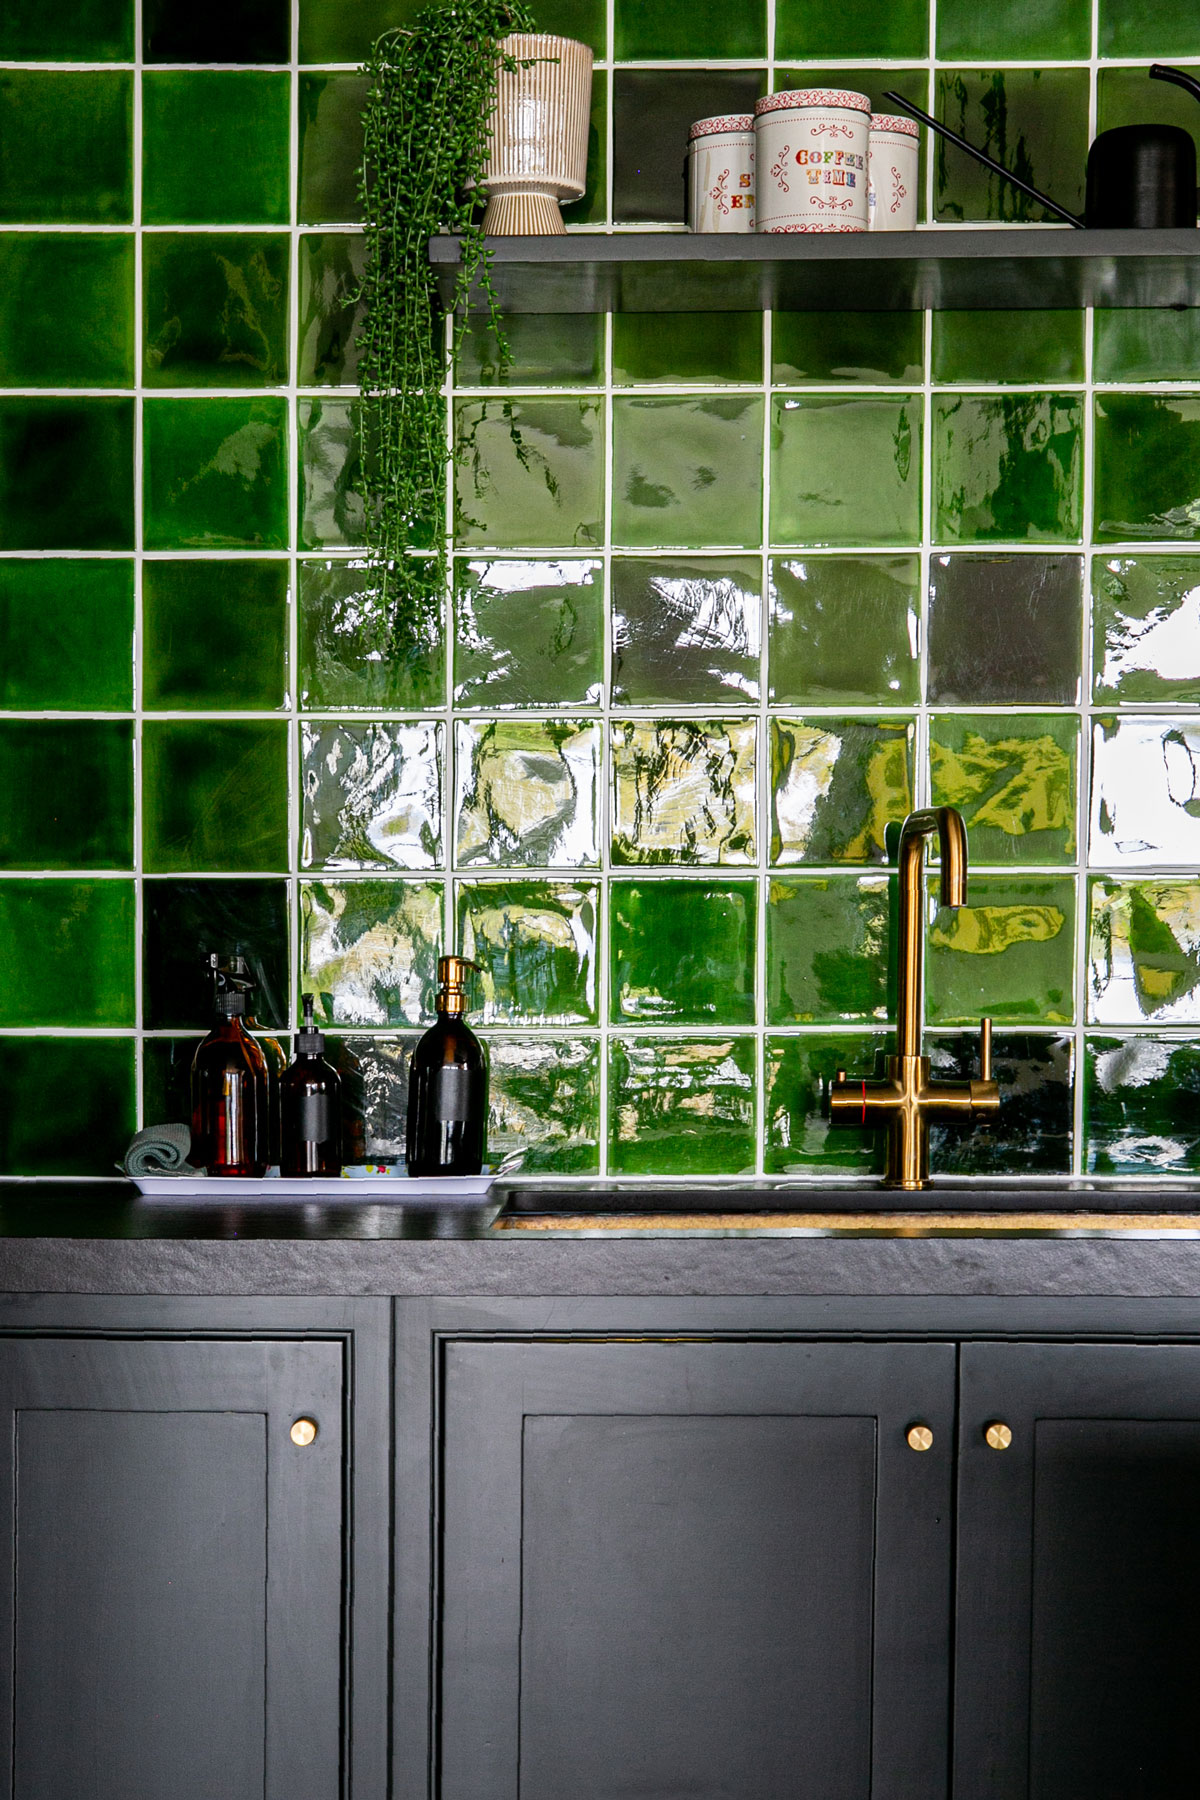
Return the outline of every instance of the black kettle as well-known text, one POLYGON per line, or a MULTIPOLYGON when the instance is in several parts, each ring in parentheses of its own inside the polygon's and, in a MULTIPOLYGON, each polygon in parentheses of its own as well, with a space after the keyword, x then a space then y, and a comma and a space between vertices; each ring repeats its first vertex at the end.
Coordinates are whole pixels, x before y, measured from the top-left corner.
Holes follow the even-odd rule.
MULTIPOLYGON (((1197 157, 1192 134, 1178 126, 1151 124, 1121 126, 1101 132, 1092 143, 1087 159, 1085 215, 1082 219, 1031 186, 959 135, 897 93, 889 92, 884 97, 952 142, 1068 224, 1077 227, 1109 229, 1144 228, 1195 228, 1197 224, 1197 157)), ((1200 98, 1200 81, 1185 71, 1156 63, 1148 70, 1151 78, 1173 82, 1200 98)))

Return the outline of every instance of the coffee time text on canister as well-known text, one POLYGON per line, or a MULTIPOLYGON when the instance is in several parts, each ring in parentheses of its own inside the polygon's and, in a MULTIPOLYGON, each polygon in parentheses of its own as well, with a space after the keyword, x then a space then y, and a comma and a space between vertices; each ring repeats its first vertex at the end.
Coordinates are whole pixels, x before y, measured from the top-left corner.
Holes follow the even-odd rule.
POLYGON ((845 89, 787 90, 761 98, 756 105, 757 230, 769 232, 854 232, 868 229, 868 170, 870 101, 867 96, 845 89))

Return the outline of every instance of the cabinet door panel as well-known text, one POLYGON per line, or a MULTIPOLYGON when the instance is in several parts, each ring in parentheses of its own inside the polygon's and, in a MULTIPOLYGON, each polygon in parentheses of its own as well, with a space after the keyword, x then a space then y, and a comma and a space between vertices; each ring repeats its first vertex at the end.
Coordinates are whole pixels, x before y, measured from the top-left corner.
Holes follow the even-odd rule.
POLYGON ((690 1800, 886 1800, 944 1793, 954 1352, 950 1346, 583 1342, 574 1344, 452 1343, 445 1350, 440 1772, 441 1800, 550 1800, 685 1796, 690 1800), (917 1455, 904 1439, 915 1419, 933 1425, 935 1450, 917 1455))
POLYGON ((965 1800, 1180 1800, 1195 1795, 1194 1697, 1200 1682, 1200 1554, 1195 1523, 1200 1516, 1200 1350, 1188 1346, 972 1345, 963 1349, 956 1711, 956 1795, 965 1800), (1011 1426, 1013 1444, 1000 1452, 986 1446, 983 1427, 996 1418, 1011 1426))
POLYGON ((11 1680, 3 1682, 11 1745, 0 1786, 16 1800, 243 1800, 326 1800, 337 1791, 340 1766, 342 1354, 340 1344, 59 1340, 0 1342, 0 1428, 10 1449, 0 1461, 0 1517, 8 1521, 0 1633, 12 1656, 11 1680), (302 1412, 318 1419, 318 1440, 303 1451, 290 1441, 290 1424, 302 1412))

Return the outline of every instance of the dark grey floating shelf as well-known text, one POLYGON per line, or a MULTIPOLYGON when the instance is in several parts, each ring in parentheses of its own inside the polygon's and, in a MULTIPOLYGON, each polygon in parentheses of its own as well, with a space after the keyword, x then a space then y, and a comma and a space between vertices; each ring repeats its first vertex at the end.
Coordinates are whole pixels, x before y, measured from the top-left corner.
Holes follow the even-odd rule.
MULTIPOLYGON (((723 236, 658 233, 570 234, 560 237, 491 238, 493 282, 503 310, 510 313, 682 312, 689 311, 911 311, 930 307, 946 309, 1187 308, 1200 305, 1200 233, 1196 230, 1082 230, 1015 226, 984 230, 957 228, 881 234, 723 236)), ((459 239, 437 235, 428 248, 445 304, 451 302, 459 258, 459 239)), ((472 311, 483 305, 479 293, 472 296, 472 311)))

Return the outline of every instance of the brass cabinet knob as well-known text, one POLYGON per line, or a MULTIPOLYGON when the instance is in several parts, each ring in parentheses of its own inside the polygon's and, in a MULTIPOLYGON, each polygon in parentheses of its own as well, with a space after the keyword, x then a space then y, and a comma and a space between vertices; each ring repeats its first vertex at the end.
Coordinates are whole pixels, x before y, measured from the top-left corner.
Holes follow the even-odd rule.
POLYGON ((986 1426, 984 1433, 985 1441, 989 1447, 995 1450, 1005 1450, 1011 1445, 1013 1436, 1011 1428, 1005 1423, 1001 1421, 993 1421, 986 1426))
POLYGON ((295 1420, 290 1429, 290 1437, 292 1442, 299 1447, 309 1447, 315 1440, 318 1433, 318 1427, 315 1420, 306 1417, 302 1417, 295 1420))
POLYGON ((934 1441, 932 1428, 924 1424, 918 1423, 911 1425, 906 1434, 906 1441, 911 1449, 918 1452, 924 1452, 931 1449, 934 1441))

